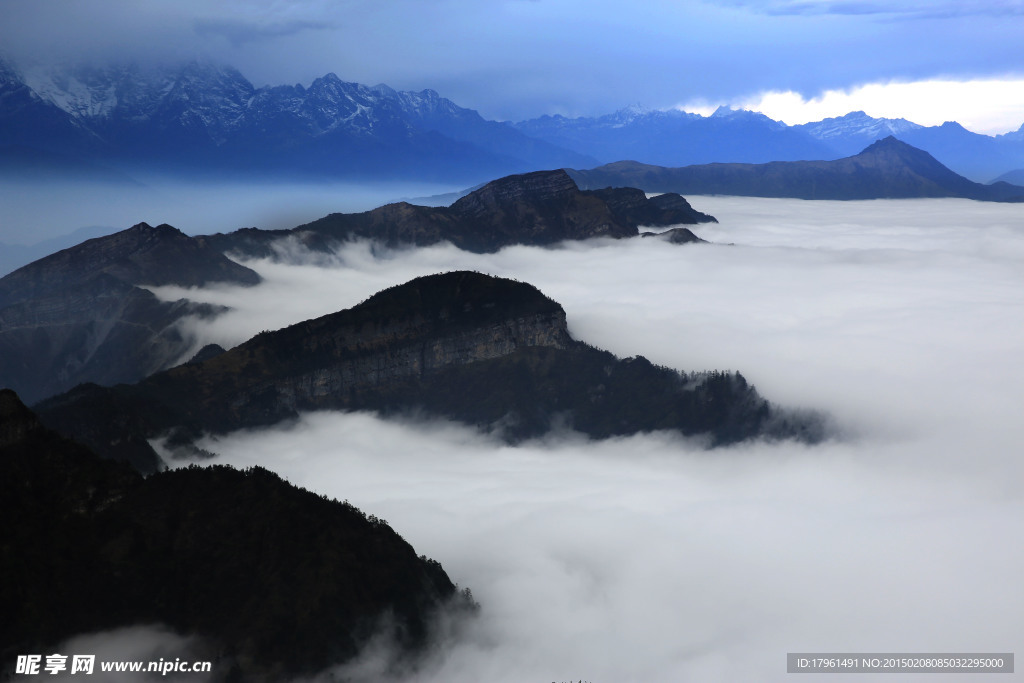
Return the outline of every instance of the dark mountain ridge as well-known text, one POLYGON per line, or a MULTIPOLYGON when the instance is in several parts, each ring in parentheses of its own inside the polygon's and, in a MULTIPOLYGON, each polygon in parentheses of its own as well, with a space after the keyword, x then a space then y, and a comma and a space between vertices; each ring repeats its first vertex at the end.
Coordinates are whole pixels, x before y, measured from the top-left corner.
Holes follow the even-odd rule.
POLYGON ((36 406, 43 423, 88 445, 101 455, 130 460, 142 470, 158 465, 146 439, 165 437, 168 448, 188 447, 198 436, 275 423, 317 409, 374 410, 386 415, 420 411, 490 430, 512 442, 541 435, 562 424, 596 438, 665 429, 707 438, 709 445, 720 445, 755 437, 822 439, 821 419, 794 415, 769 405, 738 373, 682 373, 654 366, 642 358, 622 360, 571 338, 561 306, 526 284, 465 271, 422 277, 384 291, 353 308, 258 336, 204 362, 179 366, 136 383, 106 388, 86 384, 36 406))
POLYGON ((629 161, 619 162, 589 170, 571 170, 570 174, 582 188, 617 186, 638 187, 648 192, 675 192, 679 193, 845 200, 893 198, 952 197, 989 201, 1020 201, 1024 196, 1024 188, 1003 183, 984 185, 969 180, 945 167, 928 153, 889 136, 872 144, 857 155, 833 161, 793 161, 762 164, 730 164, 720 163, 671 168, 652 166, 629 161))
POLYGON ((168 361, 187 350, 191 342, 183 338, 175 324, 187 315, 208 316, 216 312, 213 308, 183 300, 165 303, 140 285, 200 286, 217 281, 252 286, 261 280, 254 271, 234 263, 199 239, 192 238, 165 224, 154 228, 144 223, 112 235, 92 239, 41 259, 0 278, 0 384, 18 391, 27 401, 35 401, 86 381, 109 383, 135 381, 165 366, 168 361))
POLYGON ((446 240, 461 249, 478 253, 494 252, 506 246, 523 245, 544 246, 563 241, 603 237, 622 238, 638 236, 638 225, 665 226, 715 222, 714 217, 695 211, 683 197, 673 194, 647 199, 643 191, 635 188, 621 188, 613 190, 581 191, 565 170, 551 170, 510 176, 493 181, 459 199, 449 207, 425 207, 402 202, 355 214, 333 214, 290 230, 268 231, 249 229, 206 237, 205 242, 223 252, 249 256, 273 256, 272 242, 285 237, 293 236, 310 248, 325 251, 342 242, 359 238, 371 239, 391 247, 407 245, 428 246, 446 240))
POLYGON ((6 666, 19 654, 52 650, 60 641, 78 634, 157 622, 201 639, 195 660, 215 660, 215 680, 265 681, 308 675, 353 657, 387 619, 396 645, 408 657, 427 647, 435 636, 432 622, 441 610, 472 613, 474 606, 468 594, 459 593, 438 563, 421 556, 384 522, 351 506, 296 488, 260 467, 242 471, 222 466, 164 471, 144 478, 123 464, 99 456, 43 427, 12 391, 0 389, 0 517, 18 522, 0 525, 0 654, 6 666))

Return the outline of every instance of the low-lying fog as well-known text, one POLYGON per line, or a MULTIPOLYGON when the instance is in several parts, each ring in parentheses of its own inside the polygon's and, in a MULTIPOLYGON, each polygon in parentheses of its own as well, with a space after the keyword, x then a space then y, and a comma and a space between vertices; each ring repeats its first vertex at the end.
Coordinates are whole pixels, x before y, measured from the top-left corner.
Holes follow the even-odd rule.
MULTIPOLYGON (((63 179, 27 180, 0 178, 4 191, 0 193, 0 243, 12 245, 30 245, 64 235, 86 226, 108 226, 107 235, 144 221, 154 225, 167 223, 190 235, 232 231, 239 228, 286 229, 314 220, 330 213, 364 211, 403 198, 438 194, 458 189, 452 186, 419 182, 369 183, 341 182, 324 183, 244 182, 216 181, 199 183, 161 177, 139 176, 139 180, 128 179, 120 183, 63 179)), ((77 245, 78 239, 61 247, 77 245)))
MULTIPOLYGON (((672 246, 658 240, 598 241, 555 249, 511 248, 492 255, 472 255, 447 247, 374 254, 368 244, 351 244, 329 259, 291 251, 291 263, 250 262, 267 280, 259 287, 184 292, 165 288, 159 294, 228 304, 237 310, 211 325, 192 328, 199 343, 237 344, 255 333, 351 306, 379 289, 431 272, 467 268, 531 282, 565 307, 573 336, 623 355, 639 354, 676 369, 739 369, 770 401, 827 410, 844 430, 840 438, 819 446, 753 443, 706 453, 669 434, 651 434, 593 444, 565 435, 512 449, 452 423, 385 422, 367 414, 312 413, 295 424, 206 442, 223 463, 265 466, 301 486, 347 501, 386 520, 421 553, 440 561, 454 581, 471 588, 483 609, 471 633, 408 680, 453 683, 487 681, 784 681, 787 652, 1018 652, 1024 635, 1024 465, 1024 210, 1019 206, 948 200, 833 202, 693 196, 693 206, 721 220, 694 231, 719 245, 672 246)), ((934 676, 880 676, 871 680, 933 680, 934 676)))

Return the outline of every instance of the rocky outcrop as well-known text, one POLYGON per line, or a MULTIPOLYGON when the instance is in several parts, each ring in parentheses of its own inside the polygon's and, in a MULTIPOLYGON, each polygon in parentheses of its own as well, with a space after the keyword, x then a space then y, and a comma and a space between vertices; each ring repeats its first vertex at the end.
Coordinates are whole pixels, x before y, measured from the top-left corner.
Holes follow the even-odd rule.
POLYGON ((760 164, 718 163, 672 168, 653 166, 630 161, 617 162, 589 170, 574 170, 569 173, 582 188, 613 186, 639 187, 648 192, 677 192, 689 194, 717 194, 747 196, 846 200, 865 199, 955 197, 988 201, 1017 201, 1024 193, 1024 189, 1004 182, 985 185, 968 180, 947 168, 926 152, 889 136, 872 144, 857 155, 832 161, 791 161, 760 164))
POLYGON ((182 338, 176 323, 185 316, 209 316, 218 313, 215 308, 186 301, 163 302, 141 285, 201 286, 213 282, 229 282, 246 285, 261 281, 255 272, 233 262, 198 239, 192 238, 165 224, 155 228, 143 223, 110 236, 93 239, 51 255, 19 269, 0 279, 0 385, 14 389, 31 403, 84 382, 110 383, 133 382, 164 367, 187 349, 191 341, 182 338))
POLYGON ((425 246, 447 241, 459 248, 478 253, 492 252, 511 245, 545 246, 568 240, 579 240, 597 237, 625 238, 638 236, 638 225, 663 226, 713 221, 713 217, 695 211, 677 194, 647 199, 641 190, 609 189, 582 193, 565 170, 552 170, 510 176, 493 181, 459 199, 449 207, 426 207, 403 203, 391 204, 358 214, 334 214, 287 231, 265 231, 249 229, 206 237, 207 242, 224 252, 263 257, 275 255, 271 243, 284 237, 292 237, 313 250, 328 250, 344 241, 360 238, 373 240, 392 247, 407 245, 425 246))
POLYGON ((154 460, 146 439, 164 436, 169 448, 186 447, 200 435, 274 423, 314 409, 376 410, 385 414, 416 410, 488 429, 497 428, 511 441, 538 436, 562 423, 598 438, 663 428, 706 437, 713 446, 758 436, 816 439, 822 436, 820 421, 793 417, 767 404, 738 374, 700 373, 685 375, 635 358, 626 362, 570 338, 561 306, 526 284, 466 271, 423 277, 379 293, 354 308, 256 337, 205 362, 180 366, 152 376, 135 385, 111 387, 83 386, 37 406, 44 423, 110 457, 129 459, 141 468, 154 460))
POLYGON ((510 244, 543 245, 566 240, 576 240, 598 237, 622 238, 636 236, 636 224, 617 213, 605 202, 591 195, 581 193, 570 177, 563 170, 538 172, 504 178, 492 182, 453 203, 448 210, 459 219, 460 224, 464 226, 462 245, 470 251, 492 251, 510 244))
POLYGON ((660 233, 650 232, 646 232, 642 233, 642 237, 647 238, 652 237, 664 240, 673 244, 688 244, 696 242, 707 242, 696 236, 691 230, 685 228, 674 228, 660 233))
POLYGON ((261 467, 240 471, 223 466, 166 471, 144 478, 122 464, 104 459, 44 428, 10 390, 0 391, 0 517, 11 522, 0 526, 0 657, 5 663, 26 652, 47 652, 69 636, 139 624, 160 623, 199 640, 196 659, 215 660, 218 680, 271 681, 307 675, 354 657, 382 624, 389 623, 399 652, 412 657, 432 644, 431 623, 441 609, 470 614, 476 608, 468 594, 459 593, 439 564, 418 554, 384 522, 349 505, 294 487, 261 467))

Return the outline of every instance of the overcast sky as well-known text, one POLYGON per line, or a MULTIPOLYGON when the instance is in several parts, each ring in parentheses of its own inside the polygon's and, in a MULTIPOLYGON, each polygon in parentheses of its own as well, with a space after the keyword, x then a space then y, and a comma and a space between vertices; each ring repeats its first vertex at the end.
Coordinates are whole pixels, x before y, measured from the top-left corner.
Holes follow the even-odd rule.
POLYGON ((632 104, 661 109, 678 106, 707 113, 720 103, 753 108, 791 124, 863 109, 873 116, 904 117, 928 125, 955 119, 977 132, 1003 133, 1024 124, 1024 0, 903 0, 877 1, 737 0, 643 0, 631 4, 615 0, 352 0, 148 1, 4 0, 0 5, 0 46, 16 60, 67 58, 210 58, 235 65, 256 85, 304 82, 332 71, 342 79, 371 85, 382 82, 404 91, 431 88, 490 119, 521 120, 546 114, 601 115, 632 104))

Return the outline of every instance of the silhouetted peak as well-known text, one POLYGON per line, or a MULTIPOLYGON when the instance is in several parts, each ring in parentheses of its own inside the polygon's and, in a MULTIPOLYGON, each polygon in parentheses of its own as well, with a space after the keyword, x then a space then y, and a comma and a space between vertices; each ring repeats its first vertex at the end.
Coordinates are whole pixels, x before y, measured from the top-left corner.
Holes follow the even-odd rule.
POLYGON ((377 316, 398 317, 414 315, 428 319, 455 320, 461 317, 505 317, 513 311, 517 314, 545 311, 564 313, 561 306, 531 284, 471 271, 453 271, 446 273, 424 276, 378 292, 352 310, 377 316))
POLYGON ((918 154, 923 153, 921 150, 906 143, 893 136, 892 134, 873 143, 862 151, 861 154, 874 154, 886 152, 909 153, 914 153, 918 154))
POLYGON ((37 418, 22 402, 16 392, 10 389, 0 389, 0 448, 11 445, 25 438, 28 433, 41 427, 37 418))

